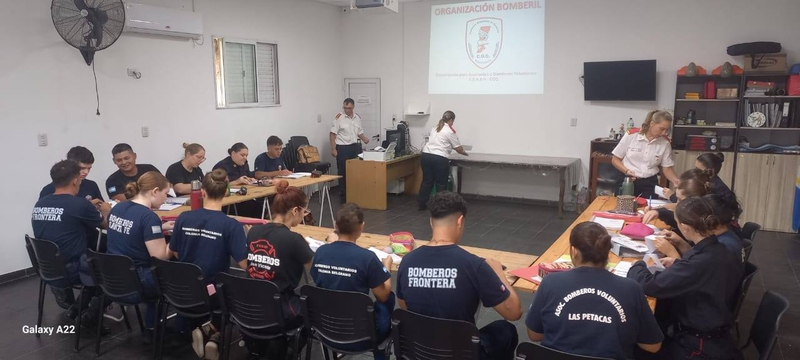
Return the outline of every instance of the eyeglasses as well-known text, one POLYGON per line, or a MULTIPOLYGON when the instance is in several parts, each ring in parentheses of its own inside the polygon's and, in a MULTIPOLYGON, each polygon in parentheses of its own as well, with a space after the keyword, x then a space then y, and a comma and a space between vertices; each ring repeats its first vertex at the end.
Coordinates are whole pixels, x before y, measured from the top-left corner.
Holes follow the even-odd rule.
POLYGON ((301 207, 297 207, 300 208, 303 212, 303 216, 305 216, 311 214, 311 210, 310 210, 307 208, 301 207))

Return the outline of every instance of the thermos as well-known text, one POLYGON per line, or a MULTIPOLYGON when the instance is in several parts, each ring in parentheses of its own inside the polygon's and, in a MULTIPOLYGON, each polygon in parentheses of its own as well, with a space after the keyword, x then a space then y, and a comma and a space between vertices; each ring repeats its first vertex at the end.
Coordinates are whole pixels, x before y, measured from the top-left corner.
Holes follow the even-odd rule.
POLYGON ((194 210, 202 208, 202 201, 201 182, 197 180, 193 180, 191 183, 191 190, 190 195, 191 209, 194 210))
POLYGON ((620 189, 620 195, 626 195, 633 196, 634 194, 634 185, 632 177, 628 176, 626 176, 624 180, 620 189))

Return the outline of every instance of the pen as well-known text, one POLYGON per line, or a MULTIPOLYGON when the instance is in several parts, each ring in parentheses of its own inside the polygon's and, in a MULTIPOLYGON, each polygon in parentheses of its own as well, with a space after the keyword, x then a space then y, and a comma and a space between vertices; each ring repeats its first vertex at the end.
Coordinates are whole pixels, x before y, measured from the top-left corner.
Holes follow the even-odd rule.
POLYGON ((651 195, 648 201, 648 207, 652 209, 652 203, 651 205, 652 199, 652 195, 651 195))

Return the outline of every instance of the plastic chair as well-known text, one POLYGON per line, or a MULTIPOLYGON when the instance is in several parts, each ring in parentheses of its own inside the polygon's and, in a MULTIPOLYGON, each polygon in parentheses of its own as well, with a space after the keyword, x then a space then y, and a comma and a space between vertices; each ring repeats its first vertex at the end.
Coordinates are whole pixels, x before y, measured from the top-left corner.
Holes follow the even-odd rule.
POLYGON ((291 148, 291 152, 295 159, 294 168, 295 172, 311 172, 315 170, 319 170, 323 173, 327 173, 332 165, 328 162, 320 162, 308 164, 302 163, 297 162, 297 150, 302 146, 306 145, 310 145, 307 137, 303 136, 292 136, 290 139, 288 148, 291 148))
MULTIPOLYGON (((154 348, 155 358, 160 359, 162 354, 168 307, 172 306, 179 316, 194 319, 210 319, 214 311, 212 307, 205 280, 201 269, 196 265, 190 263, 172 262, 151 258, 152 269, 154 276, 156 288, 159 298, 156 306, 158 317, 155 331, 157 342, 154 348)), ((224 353, 226 345, 220 342, 220 353, 224 353)))
MULTIPOLYGON (((47 285, 57 289, 66 290, 78 289, 80 295, 76 301, 78 305, 78 313, 75 331, 75 343, 74 350, 78 351, 80 347, 81 321, 83 310, 83 303, 82 299, 84 286, 82 284, 63 286, 69 283, 69 275, 66 269, 65 260, 61 254, 58 245, 51 241, 36 239, 26 235, 25 237, 26 247, 33 267, 40 277, 40 282, 38 304, 37 326, 41 327, 43 312, 44 299, 47 285)), ((38 332, 35 337, 41 337, 38 332)))
POLYGON ((536 343, 520 343, 516 350, 516 360, 533 360, 537 359, 560 360, 587 360, 591 359, 608 360, 611 359, 605 358, 588 356, 572 354, 548 348, 536 343))
POLYGON ((392 329, 395 356, 399 359, 428 359, 432 360, 457 359, 480 359, 480 341, 478 329, 475 325, 468 322, 457 320, 439 319, 418 314, 402 309, 396 309, 393 314, 392 329))
MULTIPOLYGON (((338 356, 337 353, 346 354, 358 354, 368 352, 385 352, 388 358, 390 335, 384 341, 379 342, 374 316, 374 301, 364 293, 329 290, 307 285, 303 285, 300 290, 302 307, 306 329, 311 332, 312 337, 320 341, 324 355, 326 360, 330 359, 328 353, 329 349, 333 351, 335 360, 338 356), (355 351, 342 349, 340 345, 362 344, 366 345, 363 350, 355 351)), ((310 359, 312 343, 312 339, 308 339, 306 359, 310 359)))
MULTIPOLYGON (((287 329, 284 323, 284 317, 281 304, 281 294, 276 284, 265 280, 249 279, 224 273, 217 275, 216 289, 220 297, 222 312, 222 342, 230 344, 233 325, 237 326, 242 334, 255 339, 268 340, 282 338, 293 339, 292 346, 294 358, 299 359, 300 352, 299 341, 303 326, 293 329, 287 329)), ((229 357, 230 347, 226 347, 226 352, 221 355, 224 360, 229 357)))
POLYGON ((739 324, 739 313, 746 297, 750 285, 755 274, 758 270, 758 267, 752 263, 746 262, 745 265, 743 278, 741 286, 739 290, 739 295, 734 306, 733 310, 735 321, 736 338, 738 340, 740 336, 738 322, 739 324))
POLYGON ((753 241, 747 238, 742 238, 743 245, 742 249, 743 253, 743 262, 748 263, 753 247, 753 241))
POLYGON ((758 351, 760 360, 765 360, 769 359, 772 352, 777 341, 777 333, 781 317, 785 314, 790 305, 789 301, 783 296, 777 293, 770 291, 766 291, 763 296, 752 325, 747 343, 741 347, 742 350, 748 347, 752 341, 758 351))
POLYGON ((754 241, 757 233, 761 228, 761 225, 758 224, 753 222, 748 222, 743 225, 741 232, 742 232, 742 237, 754 241))
POLYGON ((94 282, 101 289, 98 328, 98 337, 95 352, 98 357, 100 353, 100 340, 99 336, 103 321, 103 312, 107 300, 120 304, 126 328, 130 331, 131 327, 128 319, 126 306, 131 306, 135 309, 140 329, 144 333, 144 327, 140 310, 138 305, 146 300, 143 291, 140 279, 133 261, 129 257, 121 255, 102 254, 88 249, 88 260, 94 282), (139 299, 139 302, 131 302, 131 299, 139 299))

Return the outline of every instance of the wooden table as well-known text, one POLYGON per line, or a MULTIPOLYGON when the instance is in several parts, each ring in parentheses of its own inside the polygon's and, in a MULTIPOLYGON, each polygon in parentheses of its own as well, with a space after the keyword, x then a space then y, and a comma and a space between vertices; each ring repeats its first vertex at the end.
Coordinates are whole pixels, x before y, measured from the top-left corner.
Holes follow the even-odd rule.
MULTIPOLYGON (((612 210, 616 208, 616 197, 598 196, 591 204, 550 247, 530 265, 536 264, 552 262, 564 255, 568 255, 570 246, 569 243, 569 236, 573 228, 578 224, 583 222, 592 220, 594 211, 601 211, 612 210)), ((523 279, 518 279, 513 285, 516 289, 529 292, 534 292, 538 289, 538 285, 523 279)), ((636 258, 621 258, 612 253, 609 253, 609 262, 618 262, 622 261, 633 262, 640 260, 636 258)), ((655 299, 648 296, 648 302, 652 310, 655 308, 655 299)), ((657 221, 655 225, 660 228, 667 228, 664 223, 657 221)))
MULTIPOLYGON (((335 175, 323 175, 317 178, 305 177, 298 179, 286 179, 291 186, 302 188, 323 183, 323 187, 320 191, 321 201, 320 215, 319 224, 322 225, 322 221, 324 217, 324 209, 326 198, 330 213, 332 223, 334 218, 332 207, 330 203, 329 184, 333 181, 342 177, 335 175)), ((247 195, 232 194, 223 199, 223 206, 233 205, 250 200, 269 197, 276 194, 275 186, 267 186, 247 185, 247 195)), ((190 206, 185 205, 169 211, 155 211, 159 217, 175 217, 184 212, 191 210, 190 206)), ((269 209, 269 202, 265 199, 261 219, 265 218, 265 214, 269 211, 271 219, 271 212, 269 209)))
POLYGON ((471 153, 468 157, 458 154, 452 154, 450 160, 458 166, 457 173, 457 191, 461 194, 462 173, 462 169, 470 164, 510 166, 519 168, 542 169, 553 169, 558 171, 559 175, 559 196, 558 213, 560 218, 563 218, 564 196, 566 188, 576 186, 580 181, 580 164, 581 162, 579 158, 573 158, 541 156, 504 155, 492 154, 471 153))
POLYGON ((357 203, 361 208, 377 210, 387 210, 387 184, 393 180, 404 178, 405 182, 405 193, 412 194, 417 194, 421 185, 422 175, 420 160, 420 154, 404 155, 388 161, 366 161, 359 159, 351 159, 346 162, 347 180, 347 202, 357 203))

